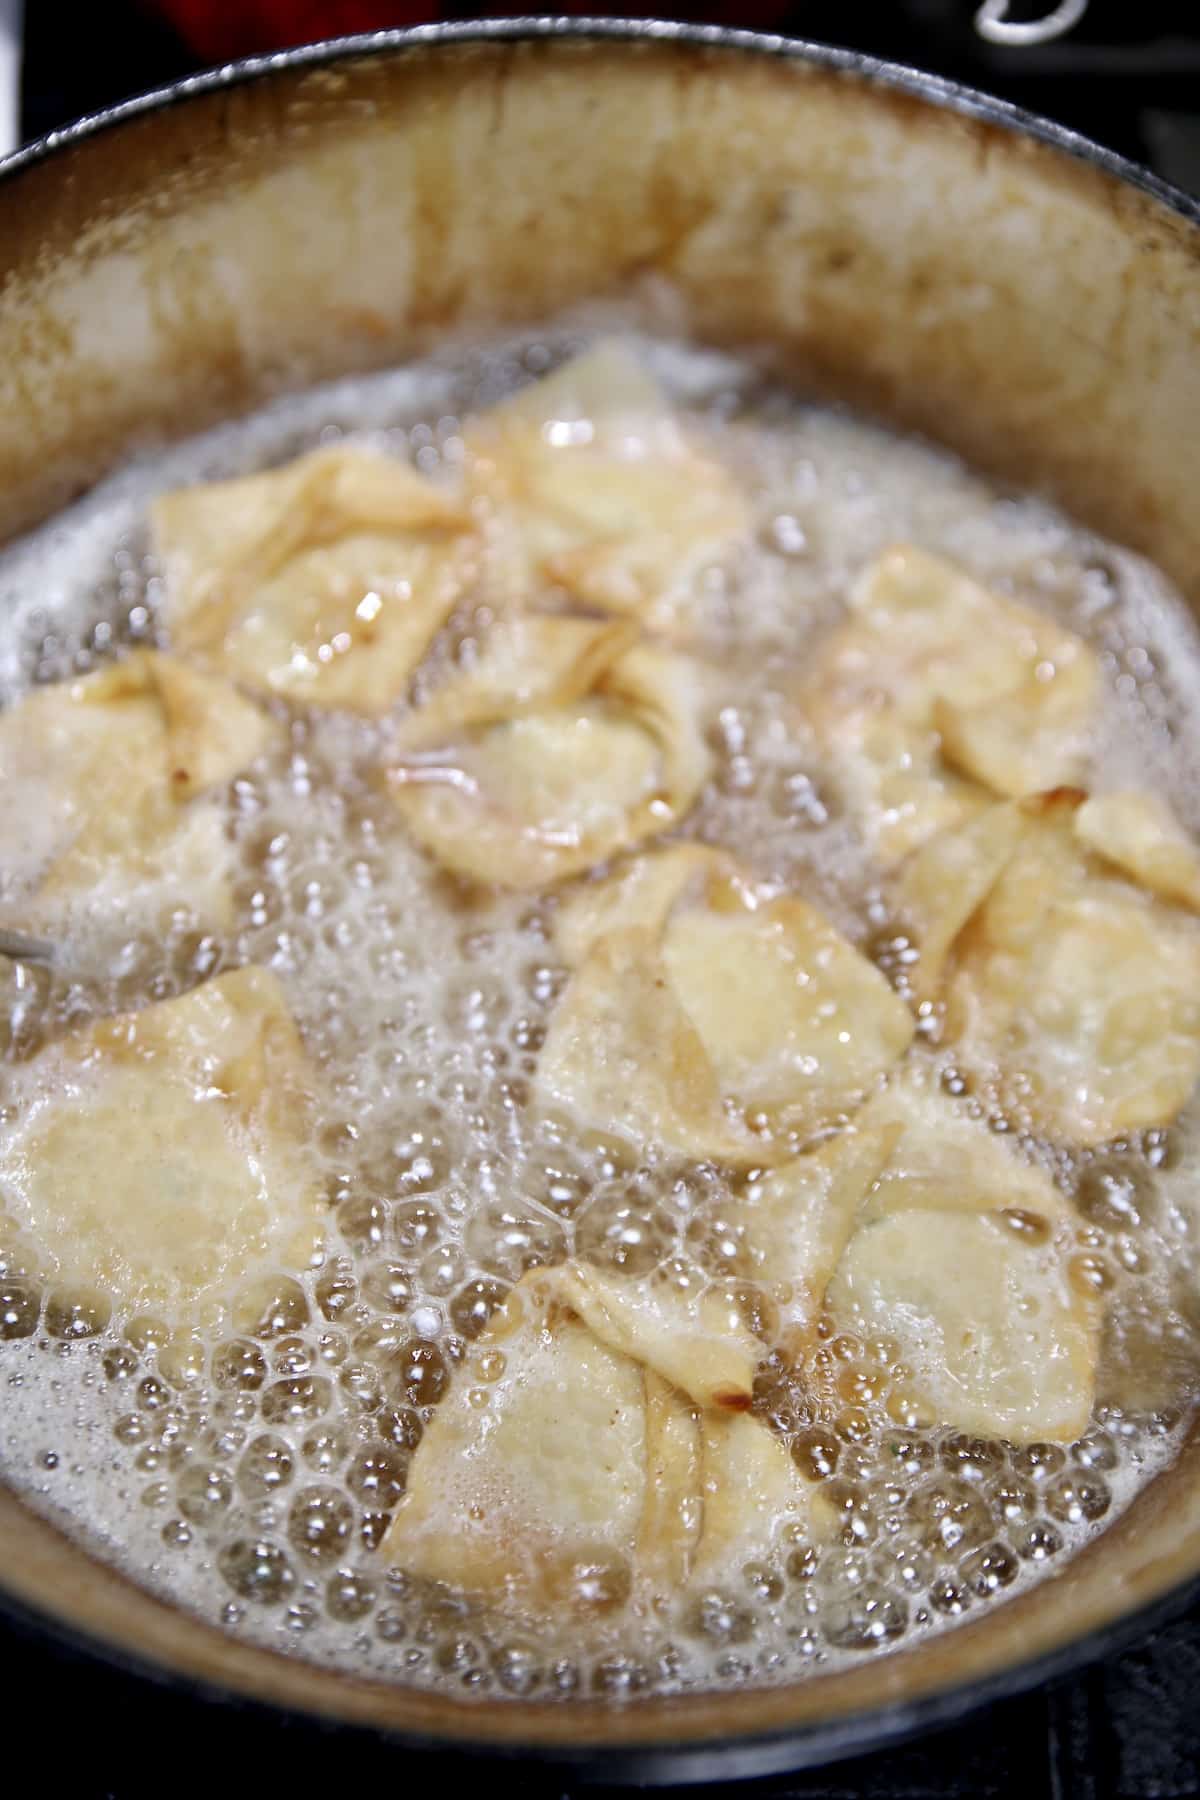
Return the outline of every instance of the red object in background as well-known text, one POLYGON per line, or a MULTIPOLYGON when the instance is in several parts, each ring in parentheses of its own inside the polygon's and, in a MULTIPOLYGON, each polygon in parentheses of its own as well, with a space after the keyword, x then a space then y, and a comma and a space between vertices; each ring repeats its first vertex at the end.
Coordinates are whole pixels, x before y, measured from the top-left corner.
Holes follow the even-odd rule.
MULTIPOLYGON (((213 63, 333 37, 459 17, 486 16, 520 16, 528 10, 519 6, 506 8, 404 4, 402 0, 270 0, 146 0, 147 8, 165 17, 200 60, 213 63)), ((763 28, 775 24, 788 8, 765 0, 754 6, 692 5, 670 13, 697 21, 763 28)), ((644 17, 652 8, 645 5, 618 9, 566 4, 555 7, 556 14, 644 17)))
POLYGON ((387 27, 427 22, 439 16, 438 9, 419 4, 384 4, 379 0, 237 0, 232 6, 228 0, 146 0, 147 8, 166 17, 198 58, 215 63, 337 36, 357 34, 387 27))

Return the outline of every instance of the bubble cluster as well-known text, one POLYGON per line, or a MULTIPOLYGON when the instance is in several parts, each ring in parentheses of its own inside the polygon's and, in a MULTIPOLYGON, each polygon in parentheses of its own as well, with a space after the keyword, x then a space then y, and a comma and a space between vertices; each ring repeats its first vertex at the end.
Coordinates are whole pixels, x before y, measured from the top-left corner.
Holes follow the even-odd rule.
MULTIPOLYGON (((1194 1224, 1195 1117, 1055 1166, 1082 1219, 1071 1281, 1109 1301, 1097 1414, 1076 1444, 1010 1446, 939 1427, 893 1346, 825 1329, 795 1366, 772 1354, 781 1301, 744 1242, 739 1181, 718 1168, 680 1168, 607 1133, 568 1136, 529 1105, 539 1052, 568 975, 554 952, 552 899, 479 897, 431 871, 370 775, 380 728, 335 716, 290 718, 284 744, 232 785, 228 824, 236 855, 236 929, 220 942, 177 923, 60 971, 1 969, 0 1058, 20 1062, 65 1029, 186 990, 221 969, 262 962, 280 976, 317 1072, 322 1109, 312 1148, 327 1201, 329 1249, 318 1270, 266 1270, 201 1327, 117 1314, 104 1294, 63 1287, 0 1205, 0 1376, 6 1380, 3 1476, 158 1589, 231 1629, 332 1664, 456 1691, 524 1696, 612 1695, 779 1678, 887 1649, 999 1601, 1055 1566, 1111 1518, 1170 1453, 1200 1374, 1200 1314, 1178 1253, 1194 1224), (504 1350, 477 1346, 521 1276, 569 1257, 709 1295, 764 1342, 754 1406, 831 1505, 831 1539, 782 1534, 774 1552, 634 1618, 630 1564, 606 1550, 573 1558, 560 1572, 570 1627, 411 1580, 381 1549, 424 1434, 469 1354, 481 1406, 504 1373, 504 1350)), ((1102 766, 1154 772, 1193 824, 1196 802, 1176 777, 1182 755, 1200 764, 1200 731, 1164 698, 1162 667, 1196 666, 1174 599, 1153 571, 1073 530, 1041 504, 1000 499, 933 451, 755 389, 726 361, 662 344, 647 351, 745 481, 761 520, 754 547, 698 597, 699 649, 722 674, 707 732, 714 774, 684 833, 731 849, 765 882, 787 883, 828 912, 904 994, 916 951, 886 911, 830 770, 813 753, 789 700, 811 638, 827 627, 863 558, 906 536, 962 558, 1002 589, 1020 588, 1098 641, 1124 686, 1102 766)), ((129 643, 158 642, 161 593, 141 524, 150 493, 201 477, 242 472, 364 428, 435 476, 462 455, 462 416, 571 348, 569 336, 322 390, 131 470, 0 566, 15 625, 0 650, 0 697, 93 665, 129 643)), ((434 647, 433 664, 462 654, 489 618, 489 595, 474 593, 434 647)), ((945 1061, 942 1086, 988 1115, 965 1076, 945 1061)), ((1010 1229, 1033 1236, 1040 1222, 1014 1209, 1010 1229)))

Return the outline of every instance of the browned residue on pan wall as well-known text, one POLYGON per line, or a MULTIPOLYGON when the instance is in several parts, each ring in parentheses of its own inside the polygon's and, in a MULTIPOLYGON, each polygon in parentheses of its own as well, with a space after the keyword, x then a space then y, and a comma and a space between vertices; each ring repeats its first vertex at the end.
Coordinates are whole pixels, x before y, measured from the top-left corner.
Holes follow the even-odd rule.
POLYGON ((539 319, 589 296, 640 288, 651 311, 669 282, 681 319, 715 340, 768 348, 796 376, 945 441, 997 474, 1040 487, 1158 560, 1193 594, 1200 586, 1195 418, 1200 417, 1200 292, 1195 233, 1148 198, 1039 144, 838 74, 711 49, 538 44, 473 45, 288 74, 133 122, 17 179, 5 197, 5 287, 0 306, 0 530, 29 522, 139 439, 191 429, 295 382, 395 361, 444 331, 539 319))

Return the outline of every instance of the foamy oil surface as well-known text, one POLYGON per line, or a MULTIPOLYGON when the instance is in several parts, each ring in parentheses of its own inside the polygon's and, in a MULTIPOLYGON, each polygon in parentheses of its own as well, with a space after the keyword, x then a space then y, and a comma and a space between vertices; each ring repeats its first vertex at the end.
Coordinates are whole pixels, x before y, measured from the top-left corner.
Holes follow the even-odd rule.
MULTIPOLYGON (((634 1694, 788 1678, 912 1640, 1020 1591, 1106 1526, 1174 1453, 1200 1370, 1191 1247, 1200 1223, 1200 1114, 1053 1169, 1077 1200, 1111 1312, 1096 1419, 1079 1443, 1016 1448, 916 1425, 880 1346, 830 1336, 819 1353, 831 1402, 819 1416, 782 1370, 765 1365, 756 1402, 840 1510, 841 1540, 818 1551, 799 1541, 651 1622, 601 1605, 564 1635, 414 1586, 378 1549, 417 1443, 469 1345, 522 1272, 575 1255, 633 1275, 666 1265, 681 1283, 719 1285, 745 1318, 768 1320, 771 1295, 752 1283, 724 1175, 638 1161, 618 1141, 564 1139, 527 1108, 536 1055, 564 980, 548 930, 553 901, 525 896, 469 900, 431 870, 368 773, 387 725, 316 715, 290 720, 290 742, 233 787, 230 826, 238 851, 237 930, 228 938, 73 945, 63 976, 4 968, 3 1056, 21 1060, 63 1027, 186 990, 216 970, 260 962, 278 973, 319 1074, 331 1249, 321 1268, 281 1277, 262 1318, 228 1318, 184 1356, 166 1353, 167 1321, 93 1316, 68 1295, 44 1292, 0 1205, 0 1474, 34 1505, 147 1586, 229 1630, 337 1667, 457 1692, 634 1694)), ((1080 529, 1039 500, 1000 494, 942 453, 762 387, 748 367, 673 343, 643 340, 638 348, 754 500, 758 536, 731 569, 703 578, 700 651, 721 673, 709 727, 717 772, 683 833, 725 845, 762 877, 808 896, 899 981, 907 954, 859 844, 785 698, 864 562, 896 540, 911 540, 959 560, 981 579, 1055 615, 1100 651, 1108 694, 1099 772, 1166 793, 1187 825, 1200 829, 1200 645, 1181 601, 1151 566, 1080 529)), ((374 440, 436 478, 462 455, 461 419, 579 347, 566 331, 315 391, 127 468, 80 505, 8 552, 0 565, 0 697, 93 666, 134 642, 159 642, 160 583, 147 554, 145 515, 153 495, 190 481, 249 472, 350 434, 374 440)), ((449 656, 488 621, 486 591, 455 617, 433 657, 449 656)))

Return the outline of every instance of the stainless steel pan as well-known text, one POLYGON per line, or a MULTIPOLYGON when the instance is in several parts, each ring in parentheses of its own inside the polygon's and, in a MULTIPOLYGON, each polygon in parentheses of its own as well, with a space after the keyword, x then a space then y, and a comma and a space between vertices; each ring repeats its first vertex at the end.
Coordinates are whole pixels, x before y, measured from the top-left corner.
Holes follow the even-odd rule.
MULTIPOLYGON (((606 295, 712 342, 753 348, 784 377, 940 439, 997 476, 1049 492, 1081 518, 1155 558, 1200 609, 1200 209, 1073 134, 932 78, 827 49, 676 26, 520 22, 418 30, 300 51, 204 77, 105 113, 11 159, 0 171, 0 534, 33 524, 135 449, 244 410, 285 387, 406 358, 452 334, 542 322, 562 307, 606 295)), ((1111 1649, 1200 1576, 1200 1439, 1087 1552, 1042 1586, 940 1639, 799 1685, 630 1704, 461 1701, 334 1675, 224 1636, 140 1590, 0 1492, 0 1598, 108 1657, 214 1692, 416 1742, 572 1761, 594 1778, 686 1779, 809 1764, 914 1732, 1111 1649)))

